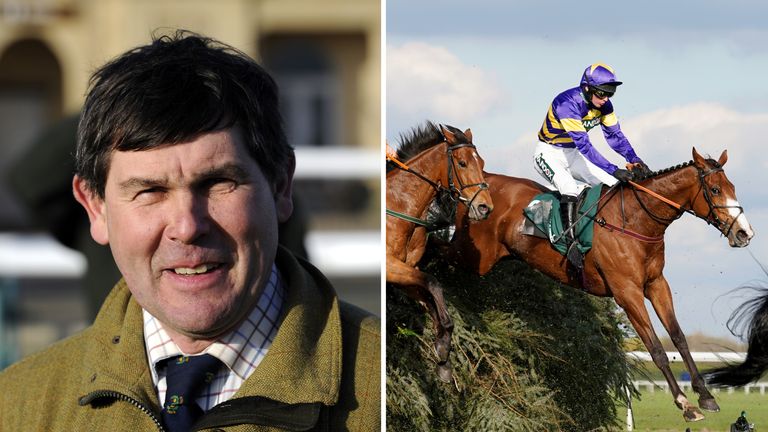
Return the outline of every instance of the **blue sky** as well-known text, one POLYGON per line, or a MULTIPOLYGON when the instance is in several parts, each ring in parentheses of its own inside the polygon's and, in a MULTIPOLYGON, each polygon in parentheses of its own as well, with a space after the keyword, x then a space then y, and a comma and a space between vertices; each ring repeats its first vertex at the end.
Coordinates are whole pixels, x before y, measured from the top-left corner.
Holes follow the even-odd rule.
MULTIPOLYGON (((768 158, 763 130, 768 130, 768 84, 764 81, 768 68, 768 3, 753 1, 707 2, 670 2, 652 1, 616 4, 589 3, 585 8, 568 1, 534 2, 427 0, 412 2, 393 0, 387 2, 387 117, 386 136, 392 143, 402 133, 428 119, 472 130, 475 144, 486 161, 486 170, 542 180, 533 169, 531 159, 537 132, 549 104, 557 93, 578 84, 583 69, 594 61, 612 64, 623 83, 613 100, 622 128, 640 156, 655 170, 691 160, 691 147, 717 158, 725 148, 730 158, 725 168, 756 235, 748 249, 732 249, 715 229, 687 215, 668 228, 665 274, 671 285, 678 317, 684 332, 729 336, 725 322, 744 296, 730 291, 746 284, 768 283, 767 277, 749 254, 768 265, 768 174, 768 158)), ((589 136, 604 155, 618 165, 622 159, 608 148, 598 128, 589 136)), ((652 312, 658 334, 666 334, 652 312)))

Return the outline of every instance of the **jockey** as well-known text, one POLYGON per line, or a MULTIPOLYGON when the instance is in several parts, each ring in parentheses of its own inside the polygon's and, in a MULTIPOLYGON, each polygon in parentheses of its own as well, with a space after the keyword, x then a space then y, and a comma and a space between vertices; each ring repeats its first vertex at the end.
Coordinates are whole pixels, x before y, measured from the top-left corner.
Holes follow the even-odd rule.
POLYGON ((578 268, 583 267, 583 258, 575 245, 574 230, 568 229, 576 219, 576 203, 579 193, 588 186, 593 186, 602 183, 610 186, 619 181, 632 180, 632 173, 611 163, 592 146, 588 136, 588 131, 599 124, 609 146, 642 172, 649 172, 648 167, 637 155, 620 128, 610 99, 622 82, 617 80, 613 68, 603 63, 595 63, 585 69, 578 87, 571 88, 557 95, 551 104, 538 135, 539 142, 534 153, 535 169, 560 192, 562 199, 561 213, 568 238, 572 244, 568 251, 568 259, 578 268))

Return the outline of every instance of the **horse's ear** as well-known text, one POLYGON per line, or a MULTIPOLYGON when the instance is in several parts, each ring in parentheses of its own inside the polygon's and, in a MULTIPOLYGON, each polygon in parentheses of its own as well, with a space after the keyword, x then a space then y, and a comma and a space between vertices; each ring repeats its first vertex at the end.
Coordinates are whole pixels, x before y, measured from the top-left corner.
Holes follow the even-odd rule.
POLYGON ((442 125, 441 126, 441 131, 447 142, 451 143, 455 143, 456 141, 455 134, 449 130, 449 129, 442 125))
POLYGON ((464 133, 470 143, 473 141, 471 129, 468 128, 464 133))
POLYGON ((701 168, 705 168, 706 164, 705 160, 696 150, 694 146, 692 149, 692 155, 695 165, 701 168))
POLYGON ((724 150, 721 155, 718 161, 718 164, 722 167, 726 163, 728 158, 727 155, 727 150, 724 150))

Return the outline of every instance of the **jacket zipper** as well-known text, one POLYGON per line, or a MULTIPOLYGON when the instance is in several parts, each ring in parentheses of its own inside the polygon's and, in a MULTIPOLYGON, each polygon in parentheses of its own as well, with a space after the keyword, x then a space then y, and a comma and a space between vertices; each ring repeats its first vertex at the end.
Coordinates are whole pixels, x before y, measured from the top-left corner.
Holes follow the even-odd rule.
POLYGON ((104 390, 93 392, 79 399, 80 406, 89 404, 96 399, 104 397, 113 398, 131 403, 133 405, 149 416, 160 432, 166 432, 162 424, 153 411, 148 408, 141 402, 131 397, 121 393, 113 391, 104 390))

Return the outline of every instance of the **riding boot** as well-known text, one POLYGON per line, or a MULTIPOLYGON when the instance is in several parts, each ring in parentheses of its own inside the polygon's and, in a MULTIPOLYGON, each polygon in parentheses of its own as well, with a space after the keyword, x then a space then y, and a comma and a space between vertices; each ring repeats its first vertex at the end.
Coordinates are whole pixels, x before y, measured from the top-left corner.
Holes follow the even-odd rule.
POLYGON ((583 255, 579 248, 578 240, 575 235, 576 229, 574 225, 577 218, 577 198, 565 195, 561 203, 561 214, 563 221, 564 230, 566 234, 567 251, 566 256, 573 266, 579 270, 583 269, 583 255))

